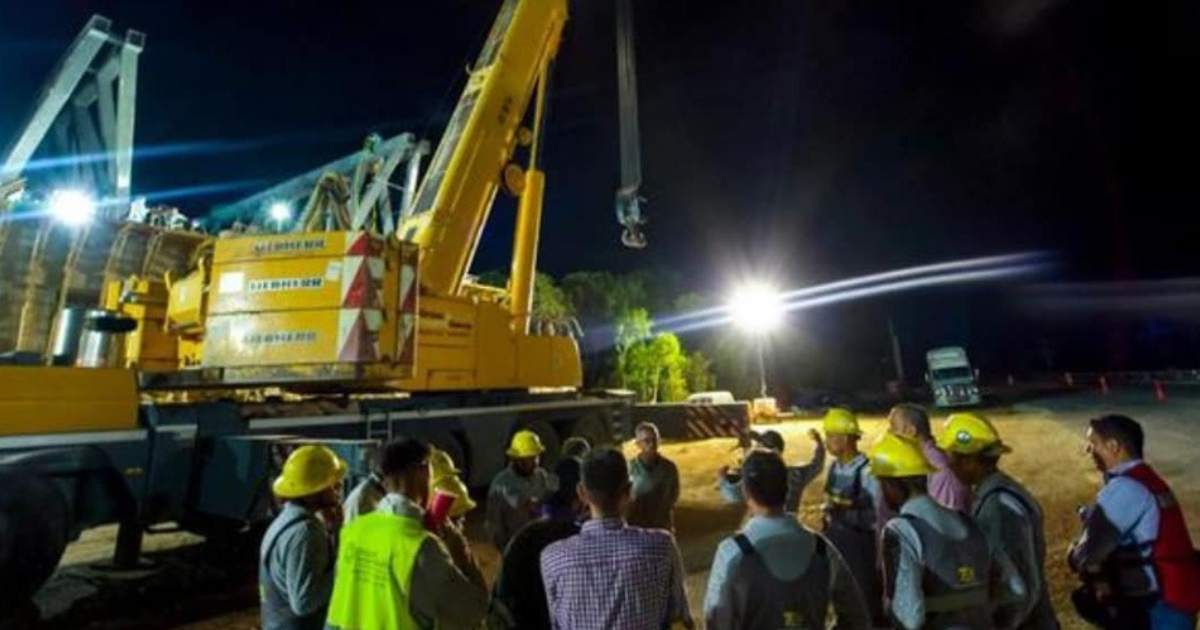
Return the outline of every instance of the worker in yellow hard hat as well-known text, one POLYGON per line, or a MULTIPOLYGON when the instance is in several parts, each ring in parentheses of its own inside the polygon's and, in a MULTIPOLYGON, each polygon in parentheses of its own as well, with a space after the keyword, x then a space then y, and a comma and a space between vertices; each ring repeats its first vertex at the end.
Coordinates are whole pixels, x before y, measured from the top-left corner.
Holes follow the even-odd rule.
POLYGON ((436 448, 432 448, 429 456, 430 468, 430 486, 431 506, 435 504, 437 495, 446 495, 452 502, 446 517, 452 520, 461 528, 463 517, 477 506, 465 484, 460 477, 461 472, 456 466, 448 453, 436 448))
POLYGON ((868 467, 868 459, 858 448, 862 433, 856 414, 850 409, 835 407, 827 411, 822 422, 827 451, 834 457, 826 476, 824 514, 824 534, 845 559, 862 591, 876 625, 884 621, 882 605, 882 584, 876 560, 876 507, 878 500, 878 486, 868 467))
POLYGON ((411 438, 400 438, 387 443, 381 451, 380 468, 386 493, 375 510, 347 523, 341 531, 336 580, 325 628, 341 629, 362 628, 398 629, 444 627, 478 627, 487 612, 488 598, 486 583, 462 531, 454 523, 445 523, 436 533, 428 530, 425 523, 425 508, 430 493, 431 449, 424 442, 411 438))
POLYGON ((967 516, 939 505, 927 493, 927 475, 936 470, 928 461, 915 441, 889 433, 885 435, 871 452, 870 467, 879 484, 883 500, 898 515, 883 526, 881 556, 888 586, 887 609, 896 627, 905 629, 958 627, 971 628, 1012 627, 993 614, 998 603, 1024 598, 1024 583, 1004 552, 992 548, 982 530, 967 516))
POLYGON ((1004 550, 1015 565, 1025 584, 1027 596, 1022 600, 1004 605, 1000 613, 1017 627, 1042 628, 1056 628, 1055 617, 1044 571, 1046 547, 1043 525, 1043 512, 1039 503, 1023 485, 999 469, 1000 457, 1012 451, 1001 439, 994 425, 984 416, 972 413, 953 413, 946 419, 938 436, 938 446, 949 455, 949 466, 955 475, 974 490, 975 499, 968 512, 983 531, 993 546, 1004 550))
POLYGON ((282 509, 269 526, 261 542, 259 562, 259 581, 261 601, 261 621, 263 628, 323 628, 334 580, 335 551, 332 540, 341 523, 340 493, 342 481, 346 472, 346 463, 327 447, 320 445, 303 445, 290 453, 272 487, 275 495, 284 502, 282 509))
MULTIPOLYGON (((941 505, 960 512, 969 513, 973 500, 971 488, 950 470, 949 457, 945 450, 938 446, 928 414, 923 407, 910 403, 904 403, 893 406, 888 415, 889 432, 916 441, 920 446, 927 459, 937 470, 930 474, 928 481, 928 494, 941 505)), ((889 512, 881 515, 881 522, 885 522, 895 515, 889 512)))
POLYGON ((537 433, 529 429, 521 429, 513 435, 506 453, 510 463, 493 480, 489 488, 486 510, 488 527, 493 542, 502 553, 510 538, 523 526, 537 517, 541 502, 557 487, 555 481, 540 464, 540 459, 545 450, 541 439, 537 433))

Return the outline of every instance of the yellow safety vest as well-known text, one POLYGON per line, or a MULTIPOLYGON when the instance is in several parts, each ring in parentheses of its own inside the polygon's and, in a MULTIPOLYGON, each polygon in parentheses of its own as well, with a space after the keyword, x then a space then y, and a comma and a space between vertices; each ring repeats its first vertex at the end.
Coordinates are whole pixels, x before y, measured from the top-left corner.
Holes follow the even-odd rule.
POLYGON ((399 516, 382 510, 356 518, 341 529, 335 581, 326 627, 335 630, 409 630, 419 628, 410 611, 412 569, 421 546, 429 535, 418 518, 399 516))

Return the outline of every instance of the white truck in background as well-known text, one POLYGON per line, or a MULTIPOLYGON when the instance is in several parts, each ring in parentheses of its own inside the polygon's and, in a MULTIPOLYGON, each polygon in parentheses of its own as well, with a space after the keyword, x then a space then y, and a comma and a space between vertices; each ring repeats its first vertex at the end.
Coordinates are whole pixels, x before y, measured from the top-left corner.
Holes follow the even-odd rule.
POLYGON ((926 380, 933 396, 935 406, 941 408, 979 405, 982 400, 977 382, 977 372, 971 368, 965 349, 957 346, 948 346, 929 350, 926 355, 927 363, 926 380))

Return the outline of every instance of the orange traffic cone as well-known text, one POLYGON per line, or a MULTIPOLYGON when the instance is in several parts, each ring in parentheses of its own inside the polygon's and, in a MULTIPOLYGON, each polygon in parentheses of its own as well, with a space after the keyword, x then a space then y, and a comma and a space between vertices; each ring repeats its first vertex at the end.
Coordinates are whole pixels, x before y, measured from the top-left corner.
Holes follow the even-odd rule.
POLYGON ((1100 391, 1103 396, 1109 394, 1109 389, 1106 377, 1102 375, 1099 379, 1100 391))
POLYGON ((1153 380, 1154 393, 1155 399, 1160 402, 1166 402, 1166 396, 1164 388, 1160 380, 1153 380))

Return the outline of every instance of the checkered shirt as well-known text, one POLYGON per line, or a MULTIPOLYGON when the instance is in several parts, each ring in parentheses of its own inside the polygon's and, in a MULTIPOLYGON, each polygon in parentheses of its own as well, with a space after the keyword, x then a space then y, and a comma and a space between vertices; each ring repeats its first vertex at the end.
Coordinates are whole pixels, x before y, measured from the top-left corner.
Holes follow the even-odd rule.
POLYGON ((627 526, 622 518, 604 518, 583 523, 580 534, 549 545, 541 554, 541 567, 553 629, 559 630, 660 630, 673 621, 682 621, 692 626, 683 584, 684 574, 680 553, 672 535, 666 531, 627 526))

